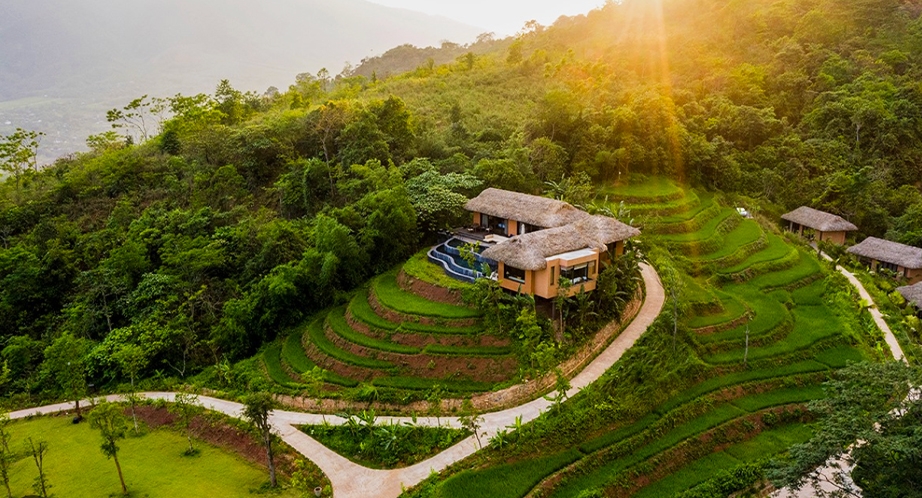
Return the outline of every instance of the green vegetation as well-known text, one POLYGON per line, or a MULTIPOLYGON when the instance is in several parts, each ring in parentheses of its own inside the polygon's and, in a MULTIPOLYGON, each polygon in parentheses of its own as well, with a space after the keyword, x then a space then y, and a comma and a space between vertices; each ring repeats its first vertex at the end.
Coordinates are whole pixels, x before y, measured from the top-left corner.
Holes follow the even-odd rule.
POLYGON ((263 362, 270 379, 275 382, 283 386, 290 387, 296 385, 295 381, 285 370, 282 364, 282 346, 278 344, 272 344, 265 349, 262 356, 263 362))
POLYGON ((375 339, 355 331, 346 321, 344 308, 336 308, 327 314, 327 323, 333 332, 352 343, 371 348, 401 354, 418 354, 423 351, 420 348, 405 346, 389 341, 375 339))
POLYGON ((650 204, 655 202, 675 200, 685 197, 685 191, 671 180, 663 177, 650 177, 637 182, 627 181, 622 185, 605 188, 599 191, 599 195, 610 196, 614 199, 621 200, 631 204, 650 204))
POLYGON ((494 467, 482 472, 463 472, 448 478, 440 489, 440 496, 446 497, 487 496, 502 498, 517 498, 523 496, 541 480, 544 476, 557 470, 574 461, 580 457, 580 453, 574 449, 566 452, 494 467))
POLYGON ((356 416, 350 417, 345 425, 337 426, 330 425, 300 426, 301 430, 329 448, 355 462, 370 468, 387 469, 406 467, 427 459, 468 437, 470 433, 466 431, 444 427, 427 427, 407 425, 376 424, 373 413, 360 417, 356 416))
POLYGON ((330 357, 348 364, 371 369, 391 369, 395 367, 391 362, 384 361, 357 355, 339 348, 328 338, 324 330, 322 322, 318 320, 311 323, 308 327, 308 335, 312 343, 321 351, 330 357))
MULTIPOLYGON (((199 452, 193 457, 182 457, 187 444, 185 438, 168 430, 153 430, 140 437, 129 437, 119 442, 119 460, 129 489, 134 495, 156 497, 191 496, 236 496, 261 487, 266 481, 265 470, 215 447, 202 443, 198 445, 199 452)), ((53 494, 60 496, 94 496, 103 493, 116 493, 120 488, 119 480, 111 462, 99 451, 87 451, 99 447, 99 434, 87 424, 73 425, 69 417, 46 417, 13 423, 9 426, 14 446, 29 438, 48 441, 49 450, 45 459, 46 470, 53 494)), ((11 468, 11 486, 15 496, 30 495, 35 469, 31 456, 22 455, 11 468)), ((280 496, 300 496, 293 490, 282 492, 280 496)))
POLYGON ((720 273, 727 274, 735 274, 758 265, 780 260, 793 252, 793 249, 785 243, 783 239, 773 234, 767 234, 767 245, 764 249, 749 256, 739 264, 722 269, 720 273))
POLYGON ((383 275, 374 280, 372 287, 374 295, 383 306, 404 314, 447 319, 456 319, 475 318, 479 316, 479 312, 469 308, 430 301, 401 289, 396 280, 396 275, 392 272, 383 275))
POLYGON ((440 266, 434 264, 428 260, 427 255, 430 248, 427 247, 414 255, 404 264, 402 268, 406 275, 440 287, 460 291, 470 288, 470 284, 459 281, 446 275, 444 269, 440 266))
POLYGON ((786 451, 791 445, 805 441, 813 434, 807 425, 793 424, 763 432, 748 441, 731 446, 724 451, 707 456, 694 462, 675 473, 643 489, 634 496, 644 498, 671 496, 694 487, 724 470, 731 469, 745 462, 756 462, 786 451))
POLYGON ((474 325, 462 327, 454 327, 448 328, 441 326, 424 324, 413 321, 406 321, 400 324, 391 322, 377 314, 369 303, 367 291, 360 291, 349 304, 348 311, 356 319, 379 330, 394 331, 400 328, 410 332, 418 333, 439 334, 449 333, 456 334, 477 334, 483 332, 483 325, 474 325))
POLYGON ((743 220, 739 225, 724 237, 724 246, 718 250, 701 258, 701 262, 708 262, 720 260, 736 254, 742 247, 756 242, 764 236, 761 228, 755 221, 749 220, 743 220))

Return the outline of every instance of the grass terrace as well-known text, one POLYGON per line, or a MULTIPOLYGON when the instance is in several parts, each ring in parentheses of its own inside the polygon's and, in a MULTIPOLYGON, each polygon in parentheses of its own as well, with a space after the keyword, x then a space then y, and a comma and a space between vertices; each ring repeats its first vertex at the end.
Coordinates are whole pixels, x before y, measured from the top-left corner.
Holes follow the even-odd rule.
POLYGON ((461 319, 476 318, 480 316, 479 312, 471 308, 441 303, 428 300, 420 296, 404 290, 398 284, 396 278, 396 272, 390 272, 376 278, 372 284, 372 291, 377 299, 383 306, 403 314, 446 319, 461 319))

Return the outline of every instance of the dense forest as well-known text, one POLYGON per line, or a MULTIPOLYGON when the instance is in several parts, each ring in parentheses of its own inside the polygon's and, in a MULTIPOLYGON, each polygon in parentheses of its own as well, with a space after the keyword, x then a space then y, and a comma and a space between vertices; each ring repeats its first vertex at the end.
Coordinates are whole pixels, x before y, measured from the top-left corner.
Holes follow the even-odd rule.
POLYGON ((141 373, 184 378, 210 365, 245 358, 281 331, 344 299, 345 292, 412 255, 439 230, 457 223, 464 201, 488 186, 534 193, 547 191, 581 206, 592 202, 589 186, 629 181, 632 176, 658 174, 750 198, 752 207, 769 213, 806 204, 843 215, 868 234, 922 246, 922 20, 922 2, 915 0, 758 0, 723 2, 715 0, 624 0, 547 27, 531 24, 513 39, 480 42, 493 48, 456 54, 457 46, 442 46, 453 57, 424 53, 426 61, 407 73, 384 78, 406 65, 399 53, 366 61, 350 75, 302 75, 287 91, 262 95, 240 91, 224 80, 212 95, 142 98, 108 114, 115 131, 88 138, 92 150, 37 169, 32 158, 40 137, 7 136, 0 151, 0 162, 8 176, 0 187, 0 330, 6 392, 39 395, 63 389, 54 371, 65 344, 77 344, 87 352, 88 373, 100 386, 127 379, 119 351, 139 349, 141 373))

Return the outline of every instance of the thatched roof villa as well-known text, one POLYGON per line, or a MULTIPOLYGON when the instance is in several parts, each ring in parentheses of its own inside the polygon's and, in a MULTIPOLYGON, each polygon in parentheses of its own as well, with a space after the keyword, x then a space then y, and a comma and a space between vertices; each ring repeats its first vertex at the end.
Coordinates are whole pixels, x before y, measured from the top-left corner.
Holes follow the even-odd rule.
POLYGON ((894 272, 900 277, 906 278, 911 285, 922 281, 922 248, 915 247, 873 237, 869 237, 859 244, 849 248, 848 252, 855 255, 873 271, 883 268, 894 272))
MULTIPOLYGON (((613 258, 623 253, 625 240, 640 234, 639 230, 610 217, 591 215, 563 201, 503 190, 490 188, 464 205, 473 215, 473 226, 456 230, 456 239, 477 241, 486 246, 480 256, 495 263, 495 276, 504 288, 549 299, 557 297, 560 277, 570 281, 570 295, 582 291, 594 291, 603 258, 613 258)), ((437 256, 450 276, 452 267, 461 263, 449 261, 446 256, 453 252, 449 242, 430 251, 430 260, 437 256)))
POLYGON ((793 211, 782 215, 782 220, 786 221, 785 228, 803 237, 810 237, 815 235, 817 241, 825 241, 843 245, 845 241, 847 232, 858 230, 856 226, 839 216, 803 206, 793 211))
POLYGON ((917 283, 913 285, 900 287, 896 289, 907 301, 915 305, 918 311, 922 312, 922 283, 917 283))

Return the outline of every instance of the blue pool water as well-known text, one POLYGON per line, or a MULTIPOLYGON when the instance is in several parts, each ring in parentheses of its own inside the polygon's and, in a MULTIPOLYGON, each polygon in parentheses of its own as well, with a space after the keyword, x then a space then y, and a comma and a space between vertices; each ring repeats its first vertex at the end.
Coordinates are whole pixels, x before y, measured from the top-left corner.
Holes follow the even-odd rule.
POLYGON ((435 247, 429 251, 428 256, 429 260, 443 267, 447 275, 460 281, 472 282, 477 278, 488 276, 481 273, 484 263, 488 266, 491 273, 495 270, 496 266, 495 262, 482 257, 478 254, 485 248, 482 247, 477 250, 477 261, 476 268, 471 268, 467 261, 462 258, 459 248, 466 243, 458 238, 452 238, 446 242, 435 247))

